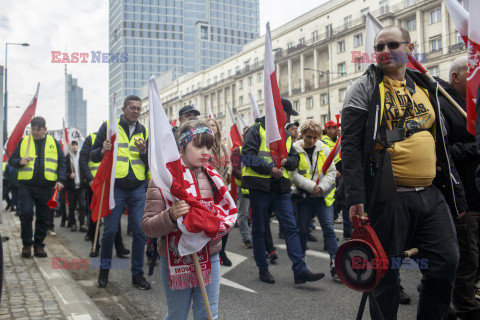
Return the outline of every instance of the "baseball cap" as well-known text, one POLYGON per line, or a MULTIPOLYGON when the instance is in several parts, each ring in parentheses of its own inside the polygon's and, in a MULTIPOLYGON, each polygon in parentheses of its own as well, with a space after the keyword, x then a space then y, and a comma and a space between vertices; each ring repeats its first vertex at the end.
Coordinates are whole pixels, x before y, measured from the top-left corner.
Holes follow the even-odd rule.
POLYGON ((299 127, 299 123, 298 121, 294 121, 296 122, 288 123, 286 126, 286 130, 287 130, 292 127, 295 126, 297 126, 297 128, 299 127))
POLYGON ((340 126, 340 124, 337 124, 335 121, 331 120, 329 121, 325 124, 325 128, 332 127, 340 126))
POLYGON ((299 113, 295 111, 292 107, 292 105, 290 101, 286 99, 281 99, 283 108, 286 113, 292 116, 299 116, 299 113))
POLYGON ((179 110, 179 117, 181 117, 184 113, 191 112, 191 111, 195 112, 196 116, 199 116, 200 114, 200 112, 192 105, 188 105, 183 107, 179 110))

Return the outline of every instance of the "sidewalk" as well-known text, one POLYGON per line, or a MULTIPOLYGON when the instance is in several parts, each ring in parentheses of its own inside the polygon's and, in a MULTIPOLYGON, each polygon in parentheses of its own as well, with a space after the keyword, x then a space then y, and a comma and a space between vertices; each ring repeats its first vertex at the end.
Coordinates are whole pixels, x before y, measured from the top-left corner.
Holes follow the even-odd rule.
POLYGON ((67 319, 71 320, 106 319, 98 308, 72 278, 66 270, 52 269, 51 254, 46 247, 49 258, 34 258, 25 259, 21 258, 22 242, 20 236, 20 220, 13 212, 3 210, 0 232, 2 237, 9 237, 9 240, 3 243, 4 266, 4 280, 2 296, 0 307, 0 319, 40 319, 67 319))

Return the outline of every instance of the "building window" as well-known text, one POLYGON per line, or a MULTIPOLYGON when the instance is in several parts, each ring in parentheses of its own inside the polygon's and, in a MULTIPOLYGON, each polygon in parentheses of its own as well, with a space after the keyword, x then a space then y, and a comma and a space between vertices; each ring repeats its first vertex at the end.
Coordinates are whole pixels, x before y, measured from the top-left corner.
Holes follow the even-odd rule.
POLYGON ((299 43, 300 45, 304 45, 305 43, 305 38, 303 37, 299 39, 299 43))
POLYGON ((262 73, 260 72, 258 73, 257 74, 257 82, 261 82, 262 80, 262 73))
POLYGON ((297 99, 297 101, 294 101, 294 108, 296 111, 300 111, 300 103, 297 99))
POLYGON ((254 68, 257 67, 258 67, 258 58, 254 58, 254 68))
POLYGON ((231 77, 231 72, 232 74, 231 70, 232 69, 228 70, 227 75, 227 77, 231 77))
POLYGON ((248 85, 252 85, 252 76, 251 76, 249 77, 248 78, 248 85))
POLYGON ((222 72, 220 76, 221 80, 225 79, 224 78, 224 73, 222 72))
POLYGON ((363 44, 363 40, 361 32, 360 34, 354 35, 354 47, 357 47, 362 45, 363 44))
POLYGON ((345 98, 347 90, 346 88, 343 88, 339 89, 339 101, 342 102, 346 99, 345 98))
POLYGON ((369 11, 369 10, 368 6, 367 8, 361 10, 362 23, 365 23, 366 21, 366 16, 369 11))
POLYGON ((200 28, 201 34, 201 39, 208 40, 208 27, 206 26, 201 26, 201 30, 200 28))
POLYGON ((405 0, 406 2, 406 7, 413 6, 416 2, 416 0, 405 0))
POLYGON ((239 89, 243 89, 243 80, 240 80, 239 83, 239 89))
POLYGON ((345 52, 345 42, 343 39, 342 41, 338 41, 337 44, 337 53, 340 53, 345 52))
POLYGON ((430 46, 430 51, 434 51, 441 50, 442 48, 442 41, 441 36, 429 40, 430 46))
POLYGON ((214 83, 218 82, 217 81, 217 76, 214 76, 213 84, 214 83))
POLYGON ((339 76, 343 76, 346 75, 346 63, 344 62, 338 64, 338 70, 339 76))
POLYGON ((257 93, 259 102, 260 101, 262 100, 262 90, 258 90, 257 93))
POLYGON ((313 33, 312 31, 312 42, 317 42, 318 40, 318 31, 314 31, 313 33))
POLYGON ((321 94, 321 104, 323 105, 327 105, 328 103, 328 95, 326 94, 321 94))
POLYGON ((355 70, 356 72, 360 72, 363 71, 363 67, 364 63, 362 62, 362 58, 359 58, 355 59, 355 70))
POLYGON ((441 21, 441 9, 442 8, 438 7, 436 8, 430 12, 430 24, 433 24, 441 21))
POLYGON ((437 66, 433 66, 428 68, 428 72, 433 76, 437 76, 438 78, 439 74, 439 69, 438 64, 437 66))
POLYGON ((413 17, 406 20, 406 27, 407 31, 415 31, 416 29, 416 17, 413 17))
POLYGON ((312 109, 313 107, 313 99, 312 97, 308 97, 306 100, 306 105, 307 109, 312 109))
POLYGON ((325 27, 326 29, 326 36, 327 38, 332 36, 332 30, 333 32, 332 25, 333 24, 330 24, 325 27))
POLYGON ((350 15, 346 17, 344 17, 344 28, 347 29, 351 27, 352 25, 352 16, 350 15))
POLYGON ((287 45, 287 49, 289 49, 293 47, 293 42, 288 42, 287 45))
POLYGON ((380 8, 380 13, 381 15, 389 12, 389 7, 388 0, 383 0, 379 2, 380 8))
POLYGON ((243 106, 243 96, 239 96, 239 106, 243 106))

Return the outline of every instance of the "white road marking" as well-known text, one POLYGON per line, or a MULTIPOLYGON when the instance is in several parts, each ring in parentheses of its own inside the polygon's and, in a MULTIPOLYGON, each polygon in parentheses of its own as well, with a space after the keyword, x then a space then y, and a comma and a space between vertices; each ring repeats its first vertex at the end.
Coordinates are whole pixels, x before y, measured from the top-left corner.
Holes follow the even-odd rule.
POLYGON ((67 319, 72 320, 92 320, 93 318, 88 314, 75 314, 75 313, 67 317, 67 319))
POLYGON ((253 290, 225 278, 223 276, 234 269, 234 268, 238 266, 243 262, 248 259, 247 257, 231 252, 227 251, 227 255, 231 261, 233 266, 229 267, 224 266, 220 265, 221 271, 221 276, 220 284, 221 284, 234 288, 242 290, 253 293, 257 293, 257 292, 253 290))
POLYGON ((222 277, 220 281, 220 285, 221 284, 238 289, 253 293, 257 293, 257 292, 253 290, 243 286, 237 283, 222 277))
MULTIPOLYGON (((319 258, 330 260, 330 255, 327 253, 317 251, 313 250, 307 250, 306 252, 306 256, 307 255, 319 258)), ((284 244, 279 244, 274 246, 277 247, 275 248, 286 250, 286 245, 284 244)))
MULTIPOLYGON (((343 230, 337 229, 334 228, 334 230, 335 232, 343 235, 343 230)), ((279 224, 278 220, 271 220, 271 223, 279 224)), ((322 230, 321 227, 317 226, 315 230, 320 230, 320 231, 322 230)))

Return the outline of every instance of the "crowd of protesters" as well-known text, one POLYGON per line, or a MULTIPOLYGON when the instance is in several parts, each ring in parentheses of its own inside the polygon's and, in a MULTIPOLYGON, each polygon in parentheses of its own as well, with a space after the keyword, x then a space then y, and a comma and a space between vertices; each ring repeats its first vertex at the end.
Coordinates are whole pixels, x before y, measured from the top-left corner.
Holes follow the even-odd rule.
MULTIPOLYGON (((228 151, 219 126, 214 118, 204 118, 194 106, 184 106, 178 113, 179 126, 172 128, 181 153, 185 175, 193 178, 191 191, 206 207, 221 211, 217 199, 230 199, 223 186, 236 185, 237 224, 244 248, 252 249, 260 280, 269 284, 276 283, 268 265, 277 259, 269 221, 277 218, 292 266, 293 282, 297 284, 321 280, 326 274, 308 269, 305 260, 308 241, 318 241, 310 233, 317 217, 322 230, 325 248, 330 257, 330 277, 338 282, 335 259, 339 244, 334 229, 334 223, 343 223, 343 240, 349 240, 353 230, 351 220, 356 214, 363 220, 367 213, 387 256, 394 255, 412 247, 419 248, 419 256, 428 259, 428 268, 420 270, 423 275, 419 288, 418 319, 442 319, 455 315, 462 319, 480 319, 479 253, 478 228, 480 216, 480 192, 475 176, 480 163, 478 142, 466 129, 465 119, 448 99, 437 92, 441 85, 462 109, 466 106, 467 59, 463 57, 452 62, 448 82, 438 78, 436 83, 423 74, 407 68, 403 57, 414 51, 408 31, 398 27, 385 27, 375 37, 375 50, 381 57, 377 65, 373 65, 349 88, 342 110, 341 121, 331 119, 323 125, 314 117, 302 122, 290 120, 299 115, 289 100, 283 99, 287 156, 283 160, 272 157, 266 140, 265 117, 260 117, 243 130, 243 145, 228 151), (320 170, 341 135, 341 152, 323 174, 320 170)), ((102 256, 97 286, 108 286, 114 244, 117 257, 131 256, 132 285, 140 289, 152 288, 143 275, 145 251, 151 268, 160 260, 160 272, 168 307, 167 319, 187 319, 192 299, 195 319, 205 318, 205 309, 196 282, 190 287, 173 283, 170 267, 176 248, 171 235, 178 231, 177 220, 189 213, 190 207, 184 200, 169 205, 153 182, 149 184, 148 155, 149 130, 137 121, 141 111, 141 98, 129 95, 125 100, 118 123, 119 133, 114 193, 116 206, 103 220, 103 232, 98 236, 89 208, 92 197, 91 186, 103 156, 113 146, 107 135, 109 123, 105 122, 96 133, 88 135, 80 151, 76 141, 71 142, 69 155, 65 156, 59 143, 47 133, 45 119, 36 116, 31 123, 31 134, 20 141, 8 162, 4 163, 4 196, 8 209, 18 212, 21 223, 22 257, 30 258, 32 249, 36 257, 47 257, 43 242, 49 229, 54 236, 53 212, 46 206, 54 188, 60 189, 58 215, 61 219, 61 226, 85 233, 86 242, 98 239, 90 257, 102 256), (120 219, 128 209, 128 231, 132 236, 131 251, 123 244, 120 219), (31 226, 35 215, 35 232, 31 226), (65 203, 68 198, 68 215, 65 203)), ((208 244, 203 258, 211 262, 206 290, 213 316, 217 319, 220 284, 220 265, 232 266, 226 250, 229 230, 228 226, 208 244)), ((391 268, 372 292, 385 319, 396 319, 399 304, 411 301, 400 285, 399 271, 391 268)), ((379 316, 371 311, 372 320, 379 316)), ((183 279, 190 279, 192 275, 187 273, 183 279)))

